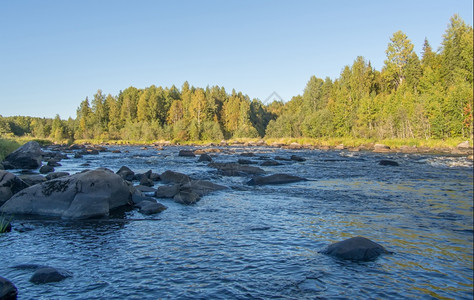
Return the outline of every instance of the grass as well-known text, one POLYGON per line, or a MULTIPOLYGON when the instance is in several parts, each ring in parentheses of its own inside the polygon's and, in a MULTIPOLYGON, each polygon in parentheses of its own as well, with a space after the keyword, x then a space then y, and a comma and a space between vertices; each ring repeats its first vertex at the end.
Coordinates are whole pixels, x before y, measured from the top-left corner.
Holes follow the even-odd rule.
POLYGON ((11 216, 9 220, 6 220, 6 219, 2 212, 2 215, 0 215, 0 233, 8 232, 7 231, 7 227, 8 228, 12 219, 12 217, 11 216))

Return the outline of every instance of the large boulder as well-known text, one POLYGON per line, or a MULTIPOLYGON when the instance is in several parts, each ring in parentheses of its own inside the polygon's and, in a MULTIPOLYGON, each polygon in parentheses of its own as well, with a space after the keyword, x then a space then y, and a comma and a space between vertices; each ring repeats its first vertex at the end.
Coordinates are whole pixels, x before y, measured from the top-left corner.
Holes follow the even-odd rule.
POLYGON ((0 206, 2 205, 15 194, 28 187, 28 185, 22 180, 13 174, 6 171, 0 170, 0 206))
POLYGON ((0 209, 0 211, 9 214, 27 214, 60 217, 66 219, 81 219, 107 216, 112 209, 131 204, 131 191, 132 187, 118 175, 107 169, 97 169, 55 179, 30 187, 16 194, 5 203, 0 209))
POLYGON ((189 150, 180 150, 178 156, 187 157, 195 157, 195 155, 193 151, 189 150))
POLYGON ((356 261, 368 261, 376 259, 380 255, 386 253, 391 253, 379 244, 372 241, 366 238, 358 236, 334 243, 330 245, 325 249, 321 253, 329 255, 336 257, 340 259, 356 261))
POLYGON ((307 179, 301 177, 285 174, 275 174, 271 175, 262 177, 255 177, 246 183, 249 185, 259 185, 278 184, 284 184, 297 182, 302 181, 306 181, 307 179))
POLYGON ((42 152, 39 144, 34 141, 30 141, 19 148, 7 156, 3 164, 6 169, 36 169, 41 166, 42 156, 43 152, 42 152))
POLYGON ((175 185, 168 186, 164 185, 165 186, 159 186, 156 191, 154 195, 157 198, 172 198, 178 193, 180 189, 180 185, 179 184, 175 184, 175 185))
POLYGON ((17 299, 18 290, 17 289, 13 283, 12 283, 7 279, 0 276, 0 299, 3 300, 13 300, 17 299))

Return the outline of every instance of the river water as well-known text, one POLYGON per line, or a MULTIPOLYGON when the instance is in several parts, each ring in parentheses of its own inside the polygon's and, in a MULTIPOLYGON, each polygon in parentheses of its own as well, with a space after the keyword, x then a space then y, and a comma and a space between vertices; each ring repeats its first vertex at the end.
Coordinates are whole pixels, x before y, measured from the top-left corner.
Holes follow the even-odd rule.
POLYGON ((170 199, 157 199, 169 208, 158 215, 145 216, 136 211, 122 212, 102 220, 79 221, 45 220, 16 216, 11 223, 16 230, 0 235, 0 276, 6 277, 18 287, 20 299, 283 299, 397 299, 406 298, 473 299, 473 164, 463 157, 410 154, 382 154, 358 152, 228 147, 213 155, 214 161, 223 162, 237 161, 241 152, 254 152, 256 156, 244 158, 260 163, 262 158, 289 157, 294 154, 306 158, 305 162, 284 161, 282 166, 262 167, 268 174, 285 173, 301 176, 311 180, 292 184, 267 186, 247 186, 248 177, 222 177, 204 163, 198 163, 196 158, 178 157, 178 147, 166 147, 162 150, 123 146, 109 149, 119 149, 122 153, 106 152, 77 159, 63 160, 56 170, 74 173, 89 168, 106 167, 116 172, 124 164, 136 172, 152 171, 158 174, 168 170, 185 173, 194 178, 207 179, 231 188, 204 196, 196 205, 186 206, 175 203, 170 199), (382 245, 394 253, 381 256, 374 261, 361 263, 338 260, 318 252, 331 243, 358 235, 366 237, 382 245), (30 284, 31 271, 11 268, 26 263, 52 266, 68 270, 74 276, 61 282, 42 285, 30 284), (399 167, 377 165, 382 158, 399 162, 399 167), (86 162, 91 166, 80 166, 86 162))

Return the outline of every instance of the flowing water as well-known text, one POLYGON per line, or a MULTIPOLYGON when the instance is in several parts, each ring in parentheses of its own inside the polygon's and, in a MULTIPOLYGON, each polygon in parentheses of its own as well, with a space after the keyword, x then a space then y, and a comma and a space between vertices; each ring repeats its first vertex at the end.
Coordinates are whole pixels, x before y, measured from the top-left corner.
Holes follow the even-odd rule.
POLYGON ((281 166, 263 167, 269 174, 286 173, 305 177, 311 181, 283 185, 247 186, 248 177, 222 177, 204 163, 198 163, 196 158, 177 157, 178 147, 167 147, 163 150, 134 147, 111 147, 122 150, 120 154, 107 152, 78 159, 63 160, 57 171, 77 172, 87 168, 106 167, 116 172, 124 164, 136 172, 144 172, 151 169, 156 173, 173 170, 230 187, 230 189, 205 196, 195 205, 187 206, 175 203, 170 199, 157 199, 169 209, 155 216, 145 216, 134 210, 120 213, 107 219, 84 221, 45 220, 16 216, 11 223, 16 230, 0 236, 0 275, 9 279, 18 287, 20 299, 264 299, 272 298, 293 299, 369 299, 433 298, 473 299, 473 164, 465 158, 428 155, 382 154, 359 152, 304 150, 294 151, 269 148, 222 148, 223 152, 214 154, 214 161, 237 161, 241 152, 255 152, 255 157, 244 157, 260 163, 264 157, 300 155, 308 160, 304 162, 283 161, 281 166), (381 256, 374 261, 360 263, 340 260, 318 253, 331 243, 358 235, 366 237, 381 244, 394 253, 381 256), (11 268, 16 265, 28 263, 46 265, 66 269, 74 276, 58 283, 38 285, 29 282, 31 271, 11 268), (391 159, 400 163, 399 167, 377 165, 381 159, 391 159), (80 166, 86 162, 91 166, 80 166))

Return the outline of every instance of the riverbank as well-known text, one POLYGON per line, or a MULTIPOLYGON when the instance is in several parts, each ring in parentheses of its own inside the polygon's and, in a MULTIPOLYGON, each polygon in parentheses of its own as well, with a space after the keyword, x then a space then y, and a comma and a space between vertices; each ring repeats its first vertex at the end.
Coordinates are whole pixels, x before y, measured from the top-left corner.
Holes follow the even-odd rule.
MULTIPOLYGON (((104 145, 134 145, 159 147, 184 145, 189 146, 204 147, 227 146, 234 146, 251 147, 266 146, 287 149, 334 150, 361 151, 371 151, 383 153, 414 153, 437 154, 465 156, 473 160, 473 142, 464 140, 459 138, 440 140, 428 139, 430 140, 418 139, 386 139, 382 140, 368 139, 340 138, 311 139, 307 138, 281 138, 255 139, 243 138, 218 141, 191 141, 175 143, 167 140, 151 141, 117 140, 86 139, 73 141, 77 144, 104 145)), ((39 141, 41 145, 54 144, 54 141, 45 139, 40 140, 32 138, 14 138, 0 139, 0 162, 10 153, 23 144, 31 140, 39 141)))

